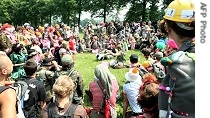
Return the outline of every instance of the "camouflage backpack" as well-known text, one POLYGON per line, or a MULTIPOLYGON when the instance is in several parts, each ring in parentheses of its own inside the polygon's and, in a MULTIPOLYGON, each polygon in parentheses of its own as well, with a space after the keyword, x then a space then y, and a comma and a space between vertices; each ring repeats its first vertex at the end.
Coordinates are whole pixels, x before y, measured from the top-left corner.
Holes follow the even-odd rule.
POLYGON ((55 75, 57 78, 62 75, 68 75, 73 81, 75 85, 74 89, 73 102, 73 103, 78 104, 83 104, 83 100, 82 99, 84 86, 83 81, 78 71, 74 70, 70 70, 66 71, 57 71, 55 74, 55 75))

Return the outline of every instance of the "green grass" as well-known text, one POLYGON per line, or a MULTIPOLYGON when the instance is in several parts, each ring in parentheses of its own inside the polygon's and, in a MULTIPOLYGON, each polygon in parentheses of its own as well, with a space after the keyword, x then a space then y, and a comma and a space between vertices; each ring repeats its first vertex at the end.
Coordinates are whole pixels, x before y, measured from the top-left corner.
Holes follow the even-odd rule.
MULTIPOLYGON (((89 83, 93 80, 94 74, 94 68, 102 61, 97 61, 96 59, 96 55, 91 53, 83 53, 81 54, 79 53, 75 55, 75 65, 74 69, 79 71, 80 72, 84 82, 85 88, 85 90, 89 89, 89 83)), ((110 68, 111 73, 115 75, 117 79, 118 83, 120 87, 120 88, 119 92, 121 93, 122 91, 122 87, 125 82, 125 78, 124 76, 125 74, 128 70, 128 68, 118 69, 114 69, 110 68)), ((126 63, 129 63, 129 57, 131 54, 135 54, 139 55, 139 62, 141 62, 145 60, 145 59, 142 54, 139 50, 129 50, 126 54, 125 59, 127 60, 126 63)), ((122 117, 123 106, 122 95, 119 100, 118 98, 117 105, 117 109, 118 117, 122 117)), ((84 97, 85 107, 89 107, 91 106, 91 102, 89 101, 87 96, 85 95, 84 97)), ((109 62, 111 60, 106 60, 106 62, 109 62)))

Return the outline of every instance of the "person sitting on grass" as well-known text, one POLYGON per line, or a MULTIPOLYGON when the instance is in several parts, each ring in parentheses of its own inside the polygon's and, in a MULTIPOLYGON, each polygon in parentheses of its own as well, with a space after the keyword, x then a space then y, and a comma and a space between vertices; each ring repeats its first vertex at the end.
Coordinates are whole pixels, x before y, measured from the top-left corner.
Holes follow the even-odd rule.
POLYGON ((123 50, 122 51, 122 47, 123 46, 119 45, 115 48, 118 50, 116 53, 111 53, 117 58, 115 60, 111 60, 110 63, 110 67, 115 68, 113 69, 117 69, 126 68, 127 67, 125 63, 126 62, 125 58, 125 54, 123 50))
POLYGON ((127 80, 125 84, 123 86, 123 117, 125 118, 129 118, 133 116, 138 117, 140 114, 141 116, 142 111, 140 106, 138 105, 137 101, 139 90, 140 87, 142 83, 142 79, 140 75, 139 74, 138 68, 136 67, 130 69, 129 70, 125 75, 126 80, 127 80), (132 111, 127 111, 129 106, 130 106, 131 110, 132 111))

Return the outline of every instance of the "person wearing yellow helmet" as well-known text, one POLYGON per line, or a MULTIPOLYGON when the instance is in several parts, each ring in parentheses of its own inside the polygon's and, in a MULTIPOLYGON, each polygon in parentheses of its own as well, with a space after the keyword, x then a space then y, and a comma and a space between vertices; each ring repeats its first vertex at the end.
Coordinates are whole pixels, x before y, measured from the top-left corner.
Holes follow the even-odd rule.
POLYGON ((170 117, 177 118, 183 118, 187 117, 194 118, 195 116, 195 60, 188 55, 189 53, 194 55, 195 51, 195 42, 194 44, 195 36, 195 10, 194 5, 192 0, 173 0, 168 6, 165 11, 164 20, 164 24, 163 22, 164 29, 167 33, 168 37, 169 38, 173 39, 177 46, 178 50, 167 57, 173 62, 167 65, 167 75, 163 80, 160 86, 159 99, 158 103, 159 109, 159 118, 166 118, 170 117))

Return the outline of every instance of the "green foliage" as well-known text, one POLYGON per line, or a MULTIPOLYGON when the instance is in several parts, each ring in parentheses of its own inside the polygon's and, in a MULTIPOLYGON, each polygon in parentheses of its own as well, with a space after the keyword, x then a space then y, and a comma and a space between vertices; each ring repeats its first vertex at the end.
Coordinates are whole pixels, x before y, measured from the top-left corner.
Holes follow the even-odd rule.
POLYGON ((153 21, 157 21, 161 19, 162 19, 162 15, 160 10, 157 8, 161 7, 156 4, 160 1, 158 0, 152 0, 150 1, 149 12, 149 20, 153 21))
POLYGON ((76 17, 77 9, 77 4, 76 0, 1 0, 0 3, 0 22, 3 23, 7 22, 11 23, 15 25, 22 25, 26 22, 28 22, 35 26, 42 25, 45 23, 51 23, 51 16, 57 15, 62 17, 62 22, 63 20, 66 24, 67 23, 70 21, 75 21, 76 17))
MULTIPOLYGON (((85 86, 85 90, 87 90, 89 88, 89 84, 92 80, 93 81, 94 74, 94 70, 95 66, 102 62, 100 61, 96 61, 96 55, 91 53, 85 53, 81 54, 76 54, 75 61, 75 70, 78 70, 81 74, 84 81, 85 86)), ((120 91, 119 91, 121 94, 123 85, 125 82, 125 78, 124 76, 125 74, 128 70, 128 68, 124 68, 122 69, 110 69, 111 72, 116 76, 118 83, 120 87, 120 91)), ((145 59, 142 54, 139 50, 129 50, 126 54, 125 58, 127 61, 128 64, 129 62, 129 57, 131 54, 135 54, 139 55, 140 59, 139 62, 141 62, 145 60, 145 59)), ((122 109, 123 101, 122 95, 119 100, 117 102, 117 109, 118 117, 121 118, 122 116, 123 107, 122 109)), ((91 101, 89 101, 87 96, 85 94, 85 107, 90 107, 91 105, 91 101)), ((105 61, 107 62, 111 61, 109 60, 105 61)))
POLYGON ((172 0, 163 0, 163 7, 159 12, 158 8, 161 6, 157 6, 158 0, 129 0, 131 1, 125 0, 0 0, 0 23, 4 23, 8 22, 16 26, 18 25, 22 25, 26 22, 28 22, 34 26, 44 25, 46 23, 52 23, 51 18, 53 16, 57 17, 61 17, 61 20, 65 23, 69 25, 73 22, 74 23, 79 22, 80 18, 78 14, 81 14, 81 11, 89 11, 92 15, 91 19, 97 17, 101 17, 104 21, 108 21, 107 18, 112 14, 112 20, 119 21, 118 15, 120 10, 127 5, 131 6, 126 16, 126 21, 138 21, 145 20, 143 21, 154 20, 152 21, 162 18, 163 12, 166 7, 172 0), (148 8, 147 6, 149 2, 150 6, 148 8))
POLYGON ((107 14, 108 15, 115 10, 119 11, 119 9, 120 9, 125 6, 127 6, 125 5, 129 2, 126 0, 84 0, 82 4, 83 4, 84 10, 84 11, 88 11, 91 12, 93 18, 94 17, 103 17, 104 21, 105 23, 106 21, 107 14))

